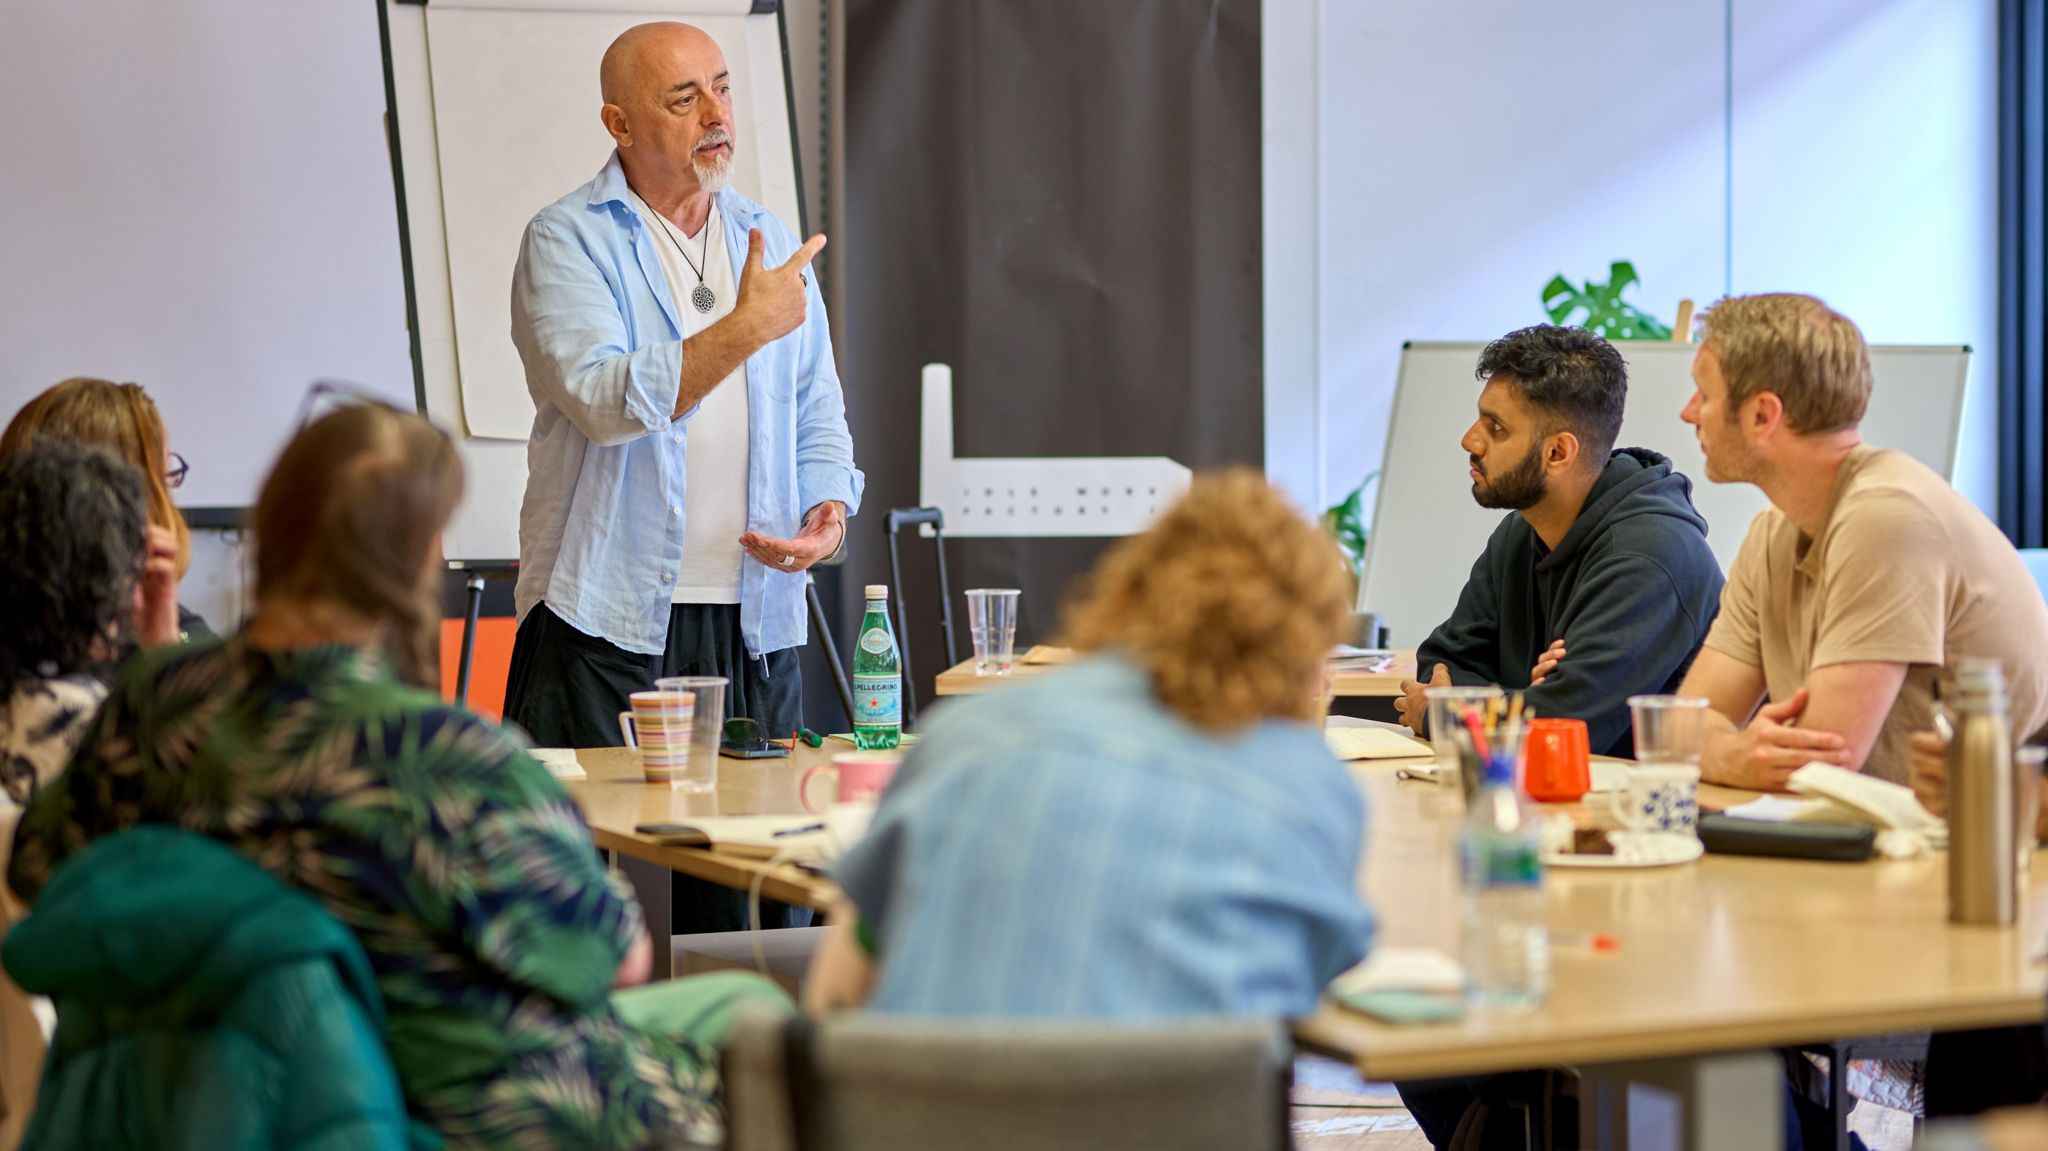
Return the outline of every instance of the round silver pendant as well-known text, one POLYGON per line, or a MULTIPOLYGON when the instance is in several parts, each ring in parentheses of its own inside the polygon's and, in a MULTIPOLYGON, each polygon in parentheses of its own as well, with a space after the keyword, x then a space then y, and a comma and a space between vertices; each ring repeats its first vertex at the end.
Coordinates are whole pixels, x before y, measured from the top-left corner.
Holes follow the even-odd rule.
POLYGON ((701 313, 709 314, 716 304, 715 294, 704 284, 700 282, 692 292, 692 301, 696 309, 701 313))

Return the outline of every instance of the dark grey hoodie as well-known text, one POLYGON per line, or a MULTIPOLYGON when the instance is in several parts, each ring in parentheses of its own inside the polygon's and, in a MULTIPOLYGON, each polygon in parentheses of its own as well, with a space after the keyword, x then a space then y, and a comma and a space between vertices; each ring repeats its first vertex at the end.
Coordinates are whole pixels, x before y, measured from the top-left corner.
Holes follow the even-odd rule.
POLYGON ((1418 650, 1419 673, 1426 682, 1437 662, 1446 666, 1454 683, 1526 688, 1535 662, 1553 641, 1563 639, 1568 650, 1563 663, 1526 697, 1539 716, 1584 719, 1594 754, 1632 755, 1628 696, 1674 692, 1706 636, 1717 610, 1724 577, 1706 541, 1707 524, 1690 502, 1690 483, 1664 456, 1642 448, 1616 449, 1571 528, 1552 552, 1519 513, 1511 513, 1495 528, 1451 615, 1418 650))

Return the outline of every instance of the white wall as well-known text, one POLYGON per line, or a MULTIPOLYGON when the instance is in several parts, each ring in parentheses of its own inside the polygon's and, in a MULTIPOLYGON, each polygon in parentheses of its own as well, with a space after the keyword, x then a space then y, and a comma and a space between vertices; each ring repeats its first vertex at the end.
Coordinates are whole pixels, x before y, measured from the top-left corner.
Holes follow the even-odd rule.
POLYGON ((1987 511, 1995 500, 1995 0, 1729 0, 1708 5, 1531 5, 1519 0, 1320 0, 1318 187, 1320 319, 1317 350, 1324 442, 1269 443, 1269 461, 1323 452, 1322 497, 1333 501, 1379 464, 1401 343, 1408 339, 1484 340, 1544 318, 1539 293, 1552 274, 1604 278, 1611 259, 1632 259, 1645 280, 1634 301, 1669 321, 1681 295, 1706 303, 1729 289, 1815 291, 1858 320, 1873 343, 1969 343, 1977 350, 1956 483, 1987 511))
POLYGON ((1873 343, 1966 343, 1974 349, 1955 482, 1980 507, 1996 515, 1997 138, 1996 4, 1987 0, 1734 0, 1733 289, 1740 292, 1793 288, 1818 294, 1856 320, 1873 343))
POLYGON ((313 378, 339 378, 370 386, 409 406, 413 397, 374 5, 367 0, 175 0, 8 0, 0 5, 0 223, 0 416, 64 376, 95 375, 145 384, 163 410, 173 445, 192 465, 179 499, 189 506, 250 504, 313 378))

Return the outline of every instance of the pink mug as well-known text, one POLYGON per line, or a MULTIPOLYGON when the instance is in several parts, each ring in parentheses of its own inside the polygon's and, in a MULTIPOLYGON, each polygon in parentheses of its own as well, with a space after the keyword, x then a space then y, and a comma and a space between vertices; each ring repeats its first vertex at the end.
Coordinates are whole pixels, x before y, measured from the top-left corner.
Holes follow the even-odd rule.
POLYGON ((833 756, 829 764, 815 764, 804 773, 798 784, 799 796, 807 813, 817 814, 836 803, 876 803, 900 765, 900 755, 893 751, 856 751, 833 756), (833 781, 833 799, 823 803, 813 802, 811 782, 826 772, 833 781))

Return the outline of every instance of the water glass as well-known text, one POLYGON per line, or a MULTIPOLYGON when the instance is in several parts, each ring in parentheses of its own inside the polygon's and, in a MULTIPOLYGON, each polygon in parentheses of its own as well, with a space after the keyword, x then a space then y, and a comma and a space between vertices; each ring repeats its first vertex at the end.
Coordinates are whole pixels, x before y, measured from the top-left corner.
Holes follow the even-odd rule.
POLYGON ((1019 589, 971 589, 966 591, 969 625, 974 649, 975 671, 977 676, 997 676, 1011 674, 1019 597, 1019 589))
POLYGON ((660 677, 656 682, 658 691, 693 697, 688 760, 675 780, 676 789, 686 791, 710 791, 716 787, 719 756, 719 746, 725 718, 725 695, 728 681, 725 677, 707 676, 660 677))
POLYGON ((1697 767, 1703 752, 1709 701, 1703 698, 1665 695, 1631 696, 1627 701, 1633 717, 1635 759, 1638 764, 1648 766, 1674 765, 1697 767))

